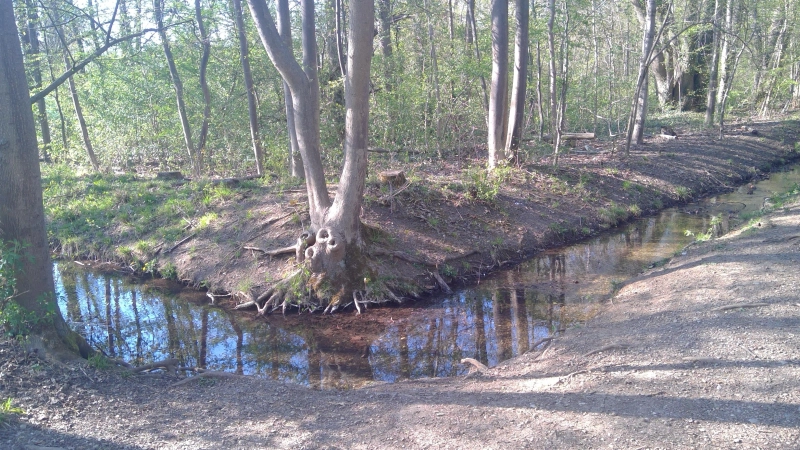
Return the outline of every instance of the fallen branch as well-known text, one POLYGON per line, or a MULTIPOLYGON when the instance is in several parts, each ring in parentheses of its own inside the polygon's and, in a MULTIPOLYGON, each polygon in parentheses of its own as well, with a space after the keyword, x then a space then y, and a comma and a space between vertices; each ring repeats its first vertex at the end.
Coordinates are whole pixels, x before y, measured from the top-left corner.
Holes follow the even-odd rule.
POLYGON ((543 338, 535 342, 529 347, 529 351, 535 350, 538 346, 544 343, 548 343, 552 341, 552 340, 556 338, 551 336, 552 337, 549 337, 543 338))
POLYGON ((441 288, 444 292, 449 294, 452 293, 452 290, 447 284, 438 272, 439 271, 433 271, 431 273, 441 288))
POLYGON ((196 233, 193 233, 180 241, 164 253, 170 253, 183 244, 191 239, 196 236, 196 233))
POLYGON ((192 382, 201 378, 218 378, 223 379, 240 378, 244 378, 244 375, 235 374, 226 372, 213 371, 209 371, 201 369, 195 369, 198 373, 197 375, 189 377, 172 384, 170 387, 175 387, 192 382))
POLYGON ((627 344, 611 344, 589 352, 582 355, 583 357, 587 357, 599 353, 614 350, 626 349, 631 346, 627 344))
POLYGON ((770 305, 767 303, 735 303, 714 308, 709 310, 711 312, 718 312, 732 310, 737 309, 752 308, 768 306, 770 305))

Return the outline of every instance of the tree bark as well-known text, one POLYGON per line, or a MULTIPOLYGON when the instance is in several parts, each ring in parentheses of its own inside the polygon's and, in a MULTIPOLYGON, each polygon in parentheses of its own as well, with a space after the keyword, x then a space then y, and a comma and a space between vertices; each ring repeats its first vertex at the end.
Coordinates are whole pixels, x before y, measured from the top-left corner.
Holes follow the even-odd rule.
MULTIPOLYGON (((284 80, 283 84, 285 108, 287 119, 289 166, 291 176, 299 178, 304 178, 302 160, 298 147, 295 117, 291 93, 288 85, 284 80)), ((291 26, 288 0, 277 0, 277 7, 278 31, 285 44, 293 54, 292 47, 291 26)))
POLYGON ((0 239, 7 242, 15 241, 23 245, 15 272, 17 295, 12 301, 37 320, 28 323, 30 332, 41 337, 45 347, 56 355, 69 357, 79 353, 86 358, 94 352, 81 336, 69 329, 60 312, 56 300, 53 273, 47 241, 36 135, 18 33, 11 2, 0 2, 0 228, 0 239))
POLYGON ((508 84, 508 0, 492 0, 491 4, 492 62, 492 67, 488 119, 488 150, 489 154, 488 165, 490 171, 500 163, 505 160, 505 128, 508 111, 507 106, 508 84))
POLYGON ((509 123, 506 144, 506 151, 515 155, 519 147, 522 138, 524 121, 524 113, 526 101, 529 43, 529 0, 516 0, 516 22, 514 67, 509 116, 509 123))
POLYGON ((249 51, 242 11, 241 0, 233 0, 234 12, 240 51, 240 61, 243 72, 248 104, 248 112, 252 145, 253 147, 257 175, 264 176, 264 169, 263 165, 264 157, 260 141, 256 99, 249 59, 249 51))

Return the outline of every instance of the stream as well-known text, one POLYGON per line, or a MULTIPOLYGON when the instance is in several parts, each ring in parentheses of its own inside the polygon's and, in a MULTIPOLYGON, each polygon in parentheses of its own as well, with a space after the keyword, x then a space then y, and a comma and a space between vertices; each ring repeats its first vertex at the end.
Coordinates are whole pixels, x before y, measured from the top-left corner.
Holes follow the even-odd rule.
POLYGON ((120 274, 95 272, 70 261, 56 261, 54 267, 60 310, 69 324, 109 356, 140 364, 171 357, 178 358, 183 366, 196 366, 302 384, 317 389, 351 389, 377 382, 394 382, 406 379, 462 375, 470 369, 459 361, 468 356, 491 366, 527 351, 534 342, 557 332, 572 323, 587 320, 599 311, 601 301, 609 296, 617 284, 675 255, 718 220, 722 232, 727 232, 742 212, 757 211, 773 192, 784 192, 800 180, 800 168, 794 166, 756 184, 751 194, 745 186, 731 193, 663 211, 656 216, 642 218, 571 246, 546 251, 523 263, 480 280, 477 285, 446 296, 402 306, 370 309, 362 316, 341 318, 291 314, 284 317, 279 314, 257 320, 246 314, 232 314, 209 304, 205 294, 162 279, 139 279, 120 274))

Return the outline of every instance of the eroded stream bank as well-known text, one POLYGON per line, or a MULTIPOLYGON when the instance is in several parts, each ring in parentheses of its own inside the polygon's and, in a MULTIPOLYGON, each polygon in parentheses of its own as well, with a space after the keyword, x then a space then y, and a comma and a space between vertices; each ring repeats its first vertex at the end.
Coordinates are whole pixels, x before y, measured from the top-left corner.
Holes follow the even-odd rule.
POLYGON ((460 375, 469 369, 458 362, 468 356, 491 366, 527 351, 531 344, 573 322, 585 321, 595 313, 598 301, 604 299, 615 286, 651 265, 660 264, 716 224, 725 232, 740 215, 759 210, 772 193, 784 192, 800 181, 800 170, 795 166, 751 186, 745 186, 732 193, 667 210, 654 217, 643 218, 573 246, 547 251, 509 270, 493 274, 473 288, 461 290, 449 296, 408 306, 373 309, 361 317, 346 313, 322 320, 317 316, 272 316, 262 321, 209 306, 204 293, 183 289, 159 279, 144 282, 83 270, 71 262, 59 262, 55 272, 61 295, 61 309, 68 321, 108 355, 139 363, 170 357, 180 358, 182 364, 270 378, 324 389, 361 387, 374 381, 392 382, 406 379, 460 375))

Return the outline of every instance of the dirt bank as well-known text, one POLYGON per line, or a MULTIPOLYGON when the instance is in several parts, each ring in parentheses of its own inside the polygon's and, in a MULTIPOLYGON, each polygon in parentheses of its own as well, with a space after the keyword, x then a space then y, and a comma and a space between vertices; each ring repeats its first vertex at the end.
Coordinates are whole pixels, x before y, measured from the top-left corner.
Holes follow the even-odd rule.
POLYGON ((684 255, 627 283, 592 321, 571 328, 551 343, 484 372, 458 378, 422 380, 378 385, 351 391, 320 391, 254 378, 197 380, 175 387, 176 378, 165 374, 133 375, 121 369, 99 369, 82 362, 59 363, 43 360, 6 338, 0 338, 0 400, 11 398, 26 414, 6 416, 6 424, 0 426, 0 441, 6 449, 34 449, 46 447, 82 449, 319 448, 742 448, 797 449, 800 445, 800 205, 793 205, 720 239, 689 247, 684 255))
MULTIPOLYGON (((559 168, 553 168, 548 157, 525 160, 517 167, 501 170, 497 178, 488 178, 482 168, 485 158, 479 150, 466 150, 433 164, 424 160, 404 162, 382 154, 372 155, 362 220, 369 226, 370 254, 379 280, 407 299, 481 277, 488 272, 547 248, 575 241, 634 217, 712 193, 730 190, 800 156, 800 150, 795 147, 800 130, 798 121, 755 123, 755 135, 750 128, 737 127, 722 141, 707 133, 679 130, 678 140, 652 137, 625 156, 610 142, 592 142, 561 157, 559 168), (410 183, 390 193, 375 174, 386 169, 403 169, 410 183)), ((258 250, 273 250, 293 244, 309 222, 302 189, 289 190, 250 185, 199 206, 196 212, 185 211, 186 229, 174 241, 158 237, 158 225, 131 233, 131 225, 113 225, 104 230, 103 247, 95 252, 101 259, 127 249, 126 257, 148 268, 220 294, 243 292, 255 298, 297 268, 292 254, 270 257, 258 250), (214 218, 204 222, 200 216, 214 218)), ((224 300, 229 307, 241 302, 244 296, 224 300)), ((54 247, 64 252, 64 242, 54 242, 54 247)))

